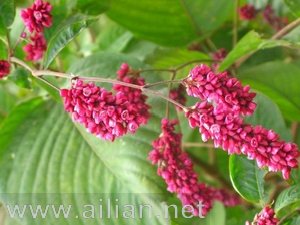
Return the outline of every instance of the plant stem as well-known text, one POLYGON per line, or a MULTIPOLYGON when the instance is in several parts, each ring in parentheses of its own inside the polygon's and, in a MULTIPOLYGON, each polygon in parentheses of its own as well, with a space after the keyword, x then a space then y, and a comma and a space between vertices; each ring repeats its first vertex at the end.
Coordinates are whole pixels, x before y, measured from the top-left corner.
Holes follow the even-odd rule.
POLYGON ((233 27, 233 46, 234 48, 236 44, 238 39, 238 16, 239 4, 240 4, 239 0, 235 0, 234 12, 233 27))
POLYGON ((293 141, 296 141, 298 128, 299 128, 299 123, 297 122, 293 122, 291 126, 291 130, 293 141))
POLYGON ((283 224, 284 221, 289 218, 296 213, 300 214, 298 213, 300 213, 300 208, 299 208, 295 210, 286 215, 287 216, 282 217, 282 218, 277 225, 279 225, 283 224))
MULTIPOLYGON (((298 18, 298 19, 292 22, 283 28, 274 35, 272 35, 274 36, 270 39, 275 40, 279 39, 286 35, 294 29, 300 25, 300 18, 298 18)), ((250 53, 240 58, 235 64, 236 67, 240 67, 245 61, 253 55, 253 53, 250 53)))
POLYGON ((206 147, 213 148, 214 146, 213 144, 209 143, 200 143, 188 142, 184 142, 183 145, 183 147, 190 148, 197 148, 206 147))
POLYGON ((22 30, 21 34, 18 38, 12 50, 12 53, 14 53, 18 45, 21 41, 23 38, 20 36, 24 33, 25 29, 25 25, 22 30))
POLYGON ((10 39, 9 33, 7 30, 6 35, 7 41, 8 53, 8 57, 10 57, 11 56, 13 52, 12 51, 10 39))
POLYGON ((150 72, 168 72, 173 73, 174 71, 174 69, 143 69, 138 71, 139 73, 150 72))
POLYGON ((60 92, 60 89, 53 84, 49 82, 49 81, 45 79, 41 76, 39 76, 35 77, 48 85, 53 88, 57 91, 60 92))
POLYGON ((87 81, 98 82, 114 84, 117 84, 133 88, 138 89, 145 93, 146 94, 151 95, 162 98, 163 99, 181 108, 185 113, 188 109, 187 108, 174 100, 168 97, 157 91, 152 90, 148 89, 143 86, 132 84, 116 80, 108 78, 94 77, 88 77, 80 76, 69 74, 58 72, 47 70, 35 70, 29 67, 26 63, 21 60, 11 56, 10 60, 15 63, 18 64, 30 72, 35 77, 39 78, 42 76, 51 76, 69 79, 73 79, 77 77, 83 80, 87 81))
POLYGON ((215 60, 209 59, 204 59, 200 60, 192 60, 185 63, 175 68, 175 71, 178 71, 182 69, 191 64, 205 62, 215 62, 215 60))
POLYGON ((34 70, 30 67, 23 61, 19 59, 14 57, 10 57, 10 61, 17 64, 21 66, 27 70, 34 76, 34 70))
POLYGON ((180 83, 183 81, 181 80, 169 80, 165 81, 158 81, 160 82, 151 83, 144 85, 144 88, 148 88, 159 85, 174 83, 180 83))
POLYGON ((177 67, 173 69, 147 69, 139 70, 140 73, 147 72, 156 72, 154 71, 168 72, 172 73, 177 72, 182 69, 191 64, 205 62, 215 62, 215 60, 209 59, 197 59, 199 60, 195 59, 197 60, 192 60, 180 65, 177 67))
MULTIPOLYGON (((166 117, 168 120, 170 112, 168 111, 170 111, 169 108, 169 101, 167 101, 166 108, 166 117)), ((172 88, 172 82, 170 82, 168 84, 168 96, 170 96, 170 92, 172 88)), ((170 81, 173 81, 175 79, 176 75, 176 71, 175 70, 171 76, 171 77, 170 81)))
POLYGON ((298 18, 298 19, 292 22, 286 26, 284 27, 280 30, 274 35, 273 35, 271 39, 274 40, 279 39, 283 37, 289 33, 291 31, 300 25, 300 18, 298 18))

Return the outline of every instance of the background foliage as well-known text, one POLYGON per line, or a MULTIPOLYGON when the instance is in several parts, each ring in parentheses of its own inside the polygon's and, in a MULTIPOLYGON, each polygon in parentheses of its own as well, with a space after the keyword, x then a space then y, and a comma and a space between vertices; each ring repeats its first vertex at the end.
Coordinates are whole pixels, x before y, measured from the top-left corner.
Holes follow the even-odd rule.
MULTIPOLYGON (((300 145, 300 93, 299 38, 300 28, 297 28, 280 40, 270 40, 275 32, 259 19, 253 22, 239 22, 238 36, 239 40, 236 46, 232 46, 234 7, 235 1, 221 0, 166 0, 162 1, 104 0, 49 0, 53 5, 54 25, 45 32, 48 48, 41 67, 89 76, 115 77, 116 72, 122 62, 127 62, 134 68, 172 68, 192 60, 206 60, 211 58, 211 52, 224 47, 229 53, 220 66, 221 70, 227 69, 243 57, 251 53, 251 57, 236 69, 236 74, 245 84, 249 84, 259 94, 256 100, 259 106, 255 114, 248 121, 253 124, 261 124, 276 131, 286 140, 293 140, 300 145)), ((163 202, 179 204, 167 191, 162 179, 156 175, 156 170, 146 158, 151 148, 151 143, 159 134, 160 119, 164 116, 165 103, 152 98, 152 118, 148 125, 140 129, 136 136, 129 135, 112 143, 102 141, 87 133, 80 125, 74 124, 64 111, 60 98, 55 90, 46 86, 33 78, 24 69, 15 69, 7 79, 0 81, 0 194, 3 203, 18 200, 24 203, 34 203, 41 201, 45 204, 54 198, 60 204, 72 204, 78 207, 82 203, 96 200, 96 193, 102 193, 111 198, 119 197, 122 202, 135 204, 141 202, 152 202, 160 212, 159 203, 163 202)), ((243 206, 226 208, 218 202, 206 219, 171 219, 168 224, 180 225, 187 224, 220 225, 224 224, 237 225, 251 219, 278 189, 285 189, 279 195, 274 204, 277 215, 281 218, 300 208, 300 172, 296 170, 289 182, 284 182, 276 174, 272 176, 266 175, 266 171, 258 169, 256 163, 239 156, 228 156, 221 150, 215 151, 205 147, 192 147, 187 149, 195 159, 199 159, 211 164, 224 180, 231 183, 233 188, 246 200, 250 202, 250 209, 243 206)), ((32 1, 20 0, 0 0, 0 58, 6 58, 8 54, 6 48, 8 34, 10 46, 14 46, 23 29, 19 14, 21 9, 30 5, 32 1)), ((247 2, 255 4, 258 9, 263 9, 270 1, 277 14, 287 16, 291 22, 299 17, 300 5, 298 0, 272 1, 261 0, 247 2)), ((12 221, 4 218, 2 224, 103 224, 99 221, 69 220, 57 220, 52 215, 46 220, 12 221)), ((185 142, 202 143, 198 131, 191 131, 182 114, 178 114, 182 121, 182 129, 185 142)), ((147 82, 170 78, 165 72, 144 73, 147 82)), ((196 165, 202 179, 216 186, 221 186, 212 174, 208 174, 196 165)), ((166 220, 145 218, 133 224, 166 224, 166 220)), ((299 225, 300 217, 296 212, 290 216, 284 225, 299 225)), ((106 224, 129 224, 125 219, 103 221, 106 224)), ((192 65, 178 72, 177 78, 185 77, 192 65)), ((57 85, 69 87, 69 83, 61 80, 51 79, 57 85)), ((24 57, 21 43, 16 50, 16 56, 20 58, 24 57)))

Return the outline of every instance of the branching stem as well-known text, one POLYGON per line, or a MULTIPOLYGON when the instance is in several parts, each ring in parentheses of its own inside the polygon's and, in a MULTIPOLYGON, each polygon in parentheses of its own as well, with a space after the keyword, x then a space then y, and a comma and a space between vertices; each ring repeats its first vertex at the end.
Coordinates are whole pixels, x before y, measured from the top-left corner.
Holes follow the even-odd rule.
MULTIPOLYGON (((13 57, 12 57, 10 58, 11 62, 15 63, 21 66, 27 70, 35 77, 41 80, 49 85, 49 83, 45 79, 41 79, 41 76, 51 76, 69 79, 73 79, 77 77, 81 79, 86 81, 97 82, 108 83, 113 84, 117 84, 133 88, 138 89, 145 93, 145 94, 154 96, 159 97, 181 108, 185 113, 188 109, 187 108, 176 101, 172 99, 157 91, 151 90, 146 87, 138 85, 128 83, 108 78, 96 77, 88 77, 70 74, 69 74, 47 70, 35 70, 30 67, 23 61, 17 58, 13 57)), ((54 87, 53 85, 50 86, 54 87)))

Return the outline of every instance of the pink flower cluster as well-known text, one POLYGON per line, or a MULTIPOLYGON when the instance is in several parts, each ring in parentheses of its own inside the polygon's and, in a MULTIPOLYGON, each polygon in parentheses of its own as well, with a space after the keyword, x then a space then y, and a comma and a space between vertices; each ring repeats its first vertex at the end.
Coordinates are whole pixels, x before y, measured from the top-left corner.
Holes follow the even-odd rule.
MULTIPOLYGON (((187 100, 185 95, 186 91, 185 93, 185 87, 181 84, 179 85, 178 86, 178 87, 171 89, 169 95, 170 98, 176 101, 182 105, 185 105, 186 104, 186 100, 187 100)), ((181 108, 176 106, 176 108, 178 111, 182 111, 182 109, 181 108)))
POLYGON ((234 115, 250 115, 255 111, 256 105, 253 100, 256 95, 257 94, 249 92, 251 87, 247 86, 243 87, 241 83, 238 79, 229 77, 227 72, 217 74, 211 70, 211 68, 203 64, 195 67, 191 70, 189 75, 183 82, 187 89, 187 93, 191 96, 199 98, 206 101, 212 101, 218 105, 219 109, 223 109, 225 110, 230 109, 234 115))
MULTIPOLYGON (((146 97, 138 90, 118 85, 114 85, 115 94, 103 88, 97 86, 93 83, 84 83, 84 81, 77 79, 74 83, 71 89, 61 89, 61 95, 64 101, 65 110, 71 113, 74 120, 84 125, 90 133, 94 134, 98 137, 107 140, 114 141, 115 138, 122 136, 129 132, 134 134, 140 126, 147 123, 150 116, 149 111, 149 106, 145 103, 146 97)), ((121 77, 123 82, 129 82, 141 85, 145 84, 143 78, 132 78, 125 74, 121 77)))
POLYGON ((0 60, 0 79, 4 78, 6 76, 10 73, 10 63, 6 60, 0 60))
POLYGON ((286 18, 280 17, 276 15, 271 5, 268 4, 264 10, 263 13, 263 17, 265 21, 277 31, 281 29, 288 24, 288 19, 286 18))
MULTIPOLYGON (((42 58, 44 53, 47 48, 47 44, 45 39, 43 33, 45 27, 49 28, 52 24, 52 17, 51 12, 52 8, 51 4, 47 2, 43 2, 42 0, 36 0, 32 6, 28 8, 21 11, 21 16, 25 25, 31 34, 30 38, 31 42, 24 46, 23 50, 26 54, 26 59, 30 61, 37 61, 42 58)), ((26 33, 23 32, 21 35, 22 39, 26 37, 26 33)))
POLYGON ((28 8, 21 11, 21 16, 23 20, 25 25, 31 33, 35 31, 39 33, 43 31, 44 27, 50 27, 52 24, 52 16, 50 12, 51 12, 52 8, 51 4, 47 2, 43 2, 42 0, 36 0, 32 6, 28 8))
POLYGON ((217 200, 222 202, 227 206, 234 206, 240 203, 239 197, 231 194, 222 189, 218 189, 209 187, 205 184, 198 181, 198 175, 193 169, 193 164, 188 154, 181 149, 181 143, 182 135, 175 132, 175 126, 179 121, 169 121, 163 118, 161 126, 162 132, 158 139, 155 140, 152 145, 154 149, 149 153, 149 158, 152 162, 154 164, 158 165, 158 175, 164 179, 168 186, 167 190, 172 193, 176 193, 183 205, 188 205, 193 206, 193 214, 198 217, 199 213, 199 202, 203 206, 201 214, 205 216, 212 206, 212 201, 217 200))
POLYGON ((47 44, 43 34, 41 33, 36 33, 30 37, 31 43, 29 43, 23 47, 23 49, 26 53, 26 60, 31 61, 36 61, 40 60, 43 56, 43 55, 47 48, 47 44))
POLYGON ((255 159, 259 167, 268 167, 270 171, 282 171, 283 177, 288 180, 292 168, 298 167, 297 158, 299 154, 297 145, 280 140, 278 134, 271 130, 266 129, 261 126, 253 126, 249 124, 244 124, 240 115, 248 115, 252 114, 255 107, 253 100, 255 93, 249 93, 249 86, 242 87, 239 82, 234 78, 228 78, 226 73, 216 74, 212 74, 209 68, 203 64, 193 69, 185 82, 187 86, 187 93, 192 96, 201 98, 204 102, 199 102, 188 111, 186 115, 192 128, 198 127, 204 142, 212 138, 216 147, 221 147, 230 154, 245 154, 251 161, 255 159), (215 85, 219 79, 225 79, 222 85, 217 89, 215 85), (232 84, 237 84, 237 89, 234 91, 232 84), (220 94, 227 93, 224 97, 220 94), (230 101, 226 100, 227 95, 230 101), (225 104, 229 102, 235 104, 225 104), (239 96, 245 96, 245 100, 244 98, 239 96), (211 86, 209 82, 212 82, 211 86))
POLYGON ((276 218, 274 210, 268 206, 267 206, 262 209, 262 211, 258 214, 256 214, 256 215, 253 222, 251 223, 247 221, 245 224, 246 225, 277 225, 279 222, 280 221, 276 218))

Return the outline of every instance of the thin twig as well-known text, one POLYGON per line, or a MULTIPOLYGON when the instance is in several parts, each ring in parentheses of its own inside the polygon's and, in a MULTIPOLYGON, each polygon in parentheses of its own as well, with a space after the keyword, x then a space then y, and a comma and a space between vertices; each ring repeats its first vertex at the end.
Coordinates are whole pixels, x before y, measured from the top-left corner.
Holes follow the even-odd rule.
POLYGON ((10 57, 11 56, 13 52, 12 51, 10 39, 9 32, 6 32, 7 43, 8 51, 9 52, 8 57, 10 57))
POLYGON ((34 70, 30 67, 23 61, 19 59, 14 57, 10 57, 10 61, 13 63, 15 63, 21 66, 27 70, 32 74, 34 73, 34 70))
MULTIPOLYGON (((166 118, 169 118, 170 111, 169 108, 170 107, 169 104, 171 102, 167 101, 166 108, 166 118)), ((170 92, 172 88, 172 84, 174 83, 170 82, 169 81, 168 88, 168 96, 170 96, 170 92)), ((170 81, 173 81, 176 77, 176 72, 175 70, 171 76, 170 81)))
POLYGON ((178 71, 182 69, 191 64, 205 62, 215 62, 215 60, 209 59, 204 59, 200 60, 192 60, 181 65, 175 68, 175 71, 178 71))
POLYGON ((300 25, 300 18, 298 18, 298 19, 292 22, 286 26, 284 27, 280 30, 274 35, 273 35, 271 39, 274 40, 279 39, 283 37, 289 33, 291 31, 300 25))
POLYGON ((114 84, 117 84, 133 88, 138 89, 145 93, 146 94, 151 95, 162 98, 163 99, 170 102, 175 105, 179 107, 185 112, 189 109, 187 108, 176 101, 168 97, 157 91, 152 90, 148 89, 143 86, 133 84, 120 81, 108 78, 96 77, 88 77, 57 72, 48 70, 34 70, 29 67, 26 63, 21 60, 14 57, 11 57, 11 62, 18 64, 28 70, 34 77, 47 76, 51 76, 69 79, 73 79, 77 77, 83 80, 87 81, 98 82, 114 84))
POLYGON ((139 73, 148 72, 156 72, 154 71, 168 72, 172 73, 177 72, 182 69, 191 64, 205 62, 215 62, 215 60, 209 59, 195 59, 197 60, 192 60, 180 65, 177 67, 173 69, 144 69, 139 70, 139 73))
MULTIPOLYGON (((298 18, 298 19, 292 22, 280 30, 270 39, 275 40, 276 40, 281 38, 286 35, 294 29, 300 25, 300 18, 298 18)), ((254 54, 252 53, 250 53, 242 57, 235 63, 235 67, 239 67, 249 58, 254 54)))
POLYGON ((24 39, 20 36, 24 33, 25 29, 25 25, 22 30, 21 34, 18 38, 12 50, 12 53, 14 53, 18 45, 21 41, 22 40, 24 39))
POLYGON ((172 73, 176 70, 172 69, 141 69, 137 72, 141 73, 148 72, 168 72, 172 73))
POLYGON ((53 88, 57 91, 60 92, 60 89, 53 84, 49 82, 49 81, 45 79, 41 76, 39 76, 35 77, 48 85, 53 88))
POLYGON ((153 83, 149 83, 145 85, 144 84, 144 88, 149 88, 155 86, 166 84, 175 83, 180 83, 183 81, 181 80, 169 80, 165 81, 161 81, 153 83))
POLYGON ((299 123, 297 122, 293 122, 291 126, 291 130, 293 141, 295 141, 297 137, 297 132, 299 127, 299 123))
POLYGON ((283 217, 281 219, 277 225, 279 225, 283 224, 284 221, 289 218, 293 215, 297 213, 299 214, 300 212, 300 208, 297 209, 289 213, 283 217))
POLYGON ((195 148, 207 147, 212 148, 210 147, 214 148, 214 145, 210 143, 198 143, 188 142, 184 142, 183 145, 183 147, 189 148, 190 147, 197 147, 195 148))

